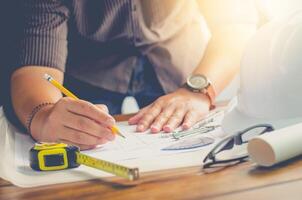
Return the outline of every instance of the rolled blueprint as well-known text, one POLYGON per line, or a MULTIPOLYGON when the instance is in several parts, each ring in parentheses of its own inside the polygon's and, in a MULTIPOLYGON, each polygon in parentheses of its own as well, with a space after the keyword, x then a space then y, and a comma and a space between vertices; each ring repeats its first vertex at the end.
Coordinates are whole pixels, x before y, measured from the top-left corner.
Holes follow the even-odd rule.
POLYGON ((248 146, 248 153, 252 161, 256 163, 261 166, 272 166, 280 162, 284 161, 302 154, 302 123, 300 123, 295 125, 284 128, 271 132, 264 134, 253 139, 249 141, 248 146))

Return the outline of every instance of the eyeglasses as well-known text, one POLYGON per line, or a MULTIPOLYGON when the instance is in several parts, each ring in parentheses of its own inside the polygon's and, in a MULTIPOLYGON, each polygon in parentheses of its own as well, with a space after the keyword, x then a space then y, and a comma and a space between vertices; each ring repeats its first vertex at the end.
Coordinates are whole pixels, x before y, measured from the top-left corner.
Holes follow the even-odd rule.
POLYGON ((221 168, 240 163, 248 160, 248 155, 246 145, 248 141, 255 137, 274 130, 273 126, 269 124, 260 124, 253 126, 238 132, 236 134, 226 138, 219 142, 208 154, 203 161, 204 165, 203 164, 203 169, 217 168, 221 168))

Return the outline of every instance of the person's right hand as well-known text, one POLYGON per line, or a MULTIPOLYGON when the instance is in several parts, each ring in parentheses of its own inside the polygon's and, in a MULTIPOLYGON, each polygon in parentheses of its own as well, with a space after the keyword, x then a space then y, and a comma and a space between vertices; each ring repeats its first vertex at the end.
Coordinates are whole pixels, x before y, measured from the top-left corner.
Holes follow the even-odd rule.
POLYGON ((90 149, 95 148, 98 144, 103 144, 114 139, 115 137, 110 128, 115 124, 114 118, 108 114, 108 108, 104 105, 95 105, 86 101, 80 100, 74 100, 65 96, 54 105, 50 105, 43 108, 35 115, 31 125, 31 133, 34 139, 40 142, 61 142, 76 145, 83 149, 90 149))

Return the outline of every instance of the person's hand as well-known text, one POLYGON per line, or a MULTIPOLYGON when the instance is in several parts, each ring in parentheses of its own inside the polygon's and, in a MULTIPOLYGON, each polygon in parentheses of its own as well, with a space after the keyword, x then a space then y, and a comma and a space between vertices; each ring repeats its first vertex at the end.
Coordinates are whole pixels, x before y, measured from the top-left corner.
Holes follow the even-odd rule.
POLYGON ((95 147, 100 144, 103 144, 114 139, 115 137, 109 127, 112 127, 115 123, 114 118, 108 114, 108 108, 104 105, 95 105, 83 100, 75 100, 65 97, 61 99, 54 105, 47 106, 40 110, 33 119, 31 129, 32 135, 37 141, 44 142, 62 142, 79 146, 82 149, 90 149, 95 147))
POLYGON ((181 88, 176 91, 170 94, 158 98, 155 102, 151 104, 139 111, 136 115, 129 119, 129 125, 137 125, 136 131, 141 132, 146 131, 149 127, 152 133, 156 133, 160 131, 169 132, 180 126, 185 130, 188 129, 208 114, 210 107, 210 102, 208 98, 205 94, 191 92, 184 88, 181 88))

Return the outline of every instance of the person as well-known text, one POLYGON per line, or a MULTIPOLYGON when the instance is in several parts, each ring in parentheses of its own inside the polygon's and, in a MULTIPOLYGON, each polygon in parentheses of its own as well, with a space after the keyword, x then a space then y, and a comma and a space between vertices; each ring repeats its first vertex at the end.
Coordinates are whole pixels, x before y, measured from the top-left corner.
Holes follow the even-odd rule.
POLYGON ((115 123, 112 115, 120 113, 121 104, 125 96, 130 95, 135 97, 141 109, 136 115, 129 119, 129 124, 134 125, 139 133, 150 129, 152 133, 169 132, 180 126, 184 129, 188 129, 207 114, 213 105, 216 97, 232 79, 238 71, 242 51, 246 43, 257 27, 258 13, 253 0, 238 1, 234 0, 147 0, 91 1, 85 0, 77 1, 49 0, 41 1, 34 0, 20 2, 22 10, 23 30, 14 64, 14 71, 11 77, 11 110, 36 141, 51 142, 63 142, 76 145, 83 149, 90 149, 115 139, 110 129, 115 123), (64 96, 55 88, 42 78, 46 72, 76 94, 82 100, 74 100, 64 96))

